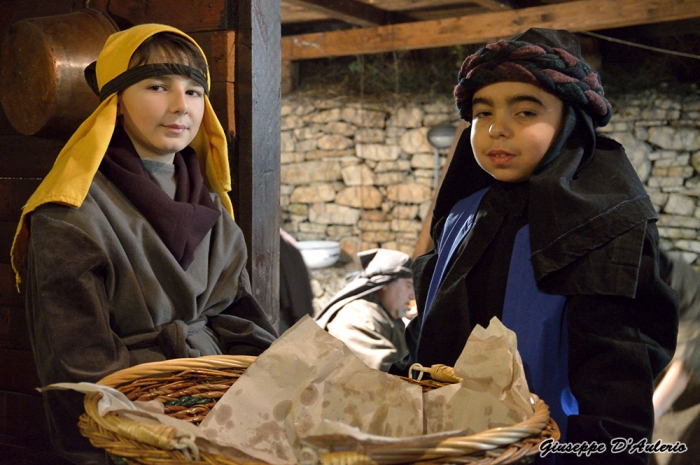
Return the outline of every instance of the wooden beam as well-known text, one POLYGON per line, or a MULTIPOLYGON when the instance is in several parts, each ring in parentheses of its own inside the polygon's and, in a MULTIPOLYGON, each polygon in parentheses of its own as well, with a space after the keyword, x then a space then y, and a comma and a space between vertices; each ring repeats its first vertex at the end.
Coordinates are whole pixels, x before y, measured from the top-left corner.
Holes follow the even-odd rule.
POLYGON ((331 18, 340 20, 361 27, 382 25, 388 23, 389 12, 373 6, 369 4, 360 2, 356 0, 287 0, 288 3, 303 7, 307 9, 321 13, 331 18))
POLYGON ((104 11, 114 18, 122 29, 131 25, 147 23, 166 23, 187 32, 197 32, 229 29, 229 16, 227 0, 209 0, 205 3, 198 0, 121 0, 117 1, 111 0, 92 0, 91 6, 104 11))
POLYGON ((483 7, 491 11, 502 11, 512 9, 509 5, 501 1, 495 0, 471 0, 473 3, 483 7))
POLYGON ((244 234, 249 255, 248 265, 253 295, 276 326, 279 320, 279 200, 280 178, 280 104, 281 68, 280 43, 281 33, 280 0, 238 0, 236 18, 234 87, 235 99, 235 144, 231 144, 231 167, 233 174, 233 189, 231 194, 236 220, 244 234))
POLYGON ((282 37, 282 60, 299 60, 351 55, 381 53, 397 50, 407 50, 484 43, 521 32, 531 27, 566 29, 572 32, 588 31, 670 21, 700 17, 700 0, 672 0, 661 2, 657 0, 583 0, 557 4, 451 18, 368 28, 289 36, 282 37))
POLYGON ((438 20, 447 17, 470 16, 478 14, 488 13, 490 10, 484 8, 484 7, 473 4, 469 4, 468 6, 456 6, 451 8, 438 10, 426 10, 412 11, 412 15, 415 19, 417 21, 438 20))

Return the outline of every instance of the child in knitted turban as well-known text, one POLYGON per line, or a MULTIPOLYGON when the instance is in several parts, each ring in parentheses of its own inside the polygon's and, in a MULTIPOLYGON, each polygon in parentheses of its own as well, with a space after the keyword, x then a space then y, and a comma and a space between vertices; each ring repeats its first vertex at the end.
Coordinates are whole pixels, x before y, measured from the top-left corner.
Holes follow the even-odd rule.
MULTIPOLYGON (((208 99, 210 78, 204 53, 188 35, 168 26, 147 23, 110 35, 95 64, 87 68, 85 75, 102 102, 67 142, 50 172, 26 204, 13 246, 12 261, 18 276, 26 280, 26 306, 30 336, 40 380, 45 385, 60 382, 95 382, 115 371, 146 362, 214 354, 261 354, 276 337, 275 330, 252 295, 245 267, 247 256, 243 235, 235 222, 228 193, 230 182, 226 137, 208 99)), ((78 415, 83 412, 82 395, 70 391, 49 391, 44 394, 53 443, 61 454, 75 463, 107 463, 103 455, 77 432, 78 415)))
POLYGON ((515 331, 530 389, 548 404, 566 442, 595 442, 606 445, 606 453, 586 456, 552 454, 542 459, 590 463, 647 463, 644 452, 611 454, 611 440, 620 437, 636 441, 650 439, 654 423, 652 396, 654 379, 669 361, 675 347, 677 327, 677 295, 659 278, 657 214, 621 145, 595 132, 610 120, 612 108, 604 96, 598 74, 583 60, 577 38, 564 30, 531 29, 521 34, 486 45, 464 61, 454 93, 461 118, 471 122, 471 130, 462 135, 437 197, 431 227, 435 250, 417 259, 413 267, 418 314, 406 330, 411 363, 453 365, 476 324, 486 327, 493 316, 515 331))

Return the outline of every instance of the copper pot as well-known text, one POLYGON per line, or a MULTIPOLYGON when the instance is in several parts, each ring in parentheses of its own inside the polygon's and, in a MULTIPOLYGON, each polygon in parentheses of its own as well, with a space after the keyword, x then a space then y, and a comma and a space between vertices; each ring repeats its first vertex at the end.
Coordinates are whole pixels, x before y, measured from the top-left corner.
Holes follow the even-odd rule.
POLYGON ((84 68, 96 60, 107 38, 118 29, 114 22, 105 14, 93 8, 84 8, 68 14, 19 20, 9 27, 3 39, 0 49, 0 101, 9 122, 20 134, 68 138, 99 104, 99 100, 86 83, 84 76, 84 68))

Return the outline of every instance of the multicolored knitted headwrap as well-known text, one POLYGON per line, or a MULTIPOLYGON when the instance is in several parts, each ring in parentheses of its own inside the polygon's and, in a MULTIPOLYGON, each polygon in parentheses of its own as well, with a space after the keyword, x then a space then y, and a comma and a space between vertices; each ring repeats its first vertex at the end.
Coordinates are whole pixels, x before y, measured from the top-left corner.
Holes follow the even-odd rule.
POLYGON ((582 57, 579 43, 575 36, 567 31, 549 29, 533 28, 521 34, 489 44, 466 58, 459 73, 459 82, 453 91, 461 119, 471 121, 472 101, 473 95, 480 88, 500 81, 513 81, 529 83, 540 87, 565 101, 578 106, 590 115, 596 127, 605 126, 611 118, 612 107, 605 97, 598 73, 589 66, 582 57))

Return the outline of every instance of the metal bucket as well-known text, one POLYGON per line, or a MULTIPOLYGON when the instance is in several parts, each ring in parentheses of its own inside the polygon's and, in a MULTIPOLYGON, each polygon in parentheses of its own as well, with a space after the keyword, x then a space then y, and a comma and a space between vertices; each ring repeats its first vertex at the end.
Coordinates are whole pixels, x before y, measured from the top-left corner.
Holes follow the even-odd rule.
POLYGON ((3 39, 0 49, 0 101, 9 122, 21 134, 49 137, 68 138, 99 104, 99 100, 86 83, 84 76, 84 68, 96 60, 107 38, 118 29, 114 22, 105 14, 93 8, 84 8, 68 14, 19 20, 9 27, 3 39))

